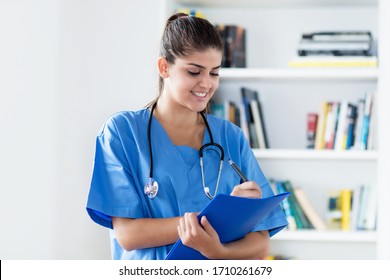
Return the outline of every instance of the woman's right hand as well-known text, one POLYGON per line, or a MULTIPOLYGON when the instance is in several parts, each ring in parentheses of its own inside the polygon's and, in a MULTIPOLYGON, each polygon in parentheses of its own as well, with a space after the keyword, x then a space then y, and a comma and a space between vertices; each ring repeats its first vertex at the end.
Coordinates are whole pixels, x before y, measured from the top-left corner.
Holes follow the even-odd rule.
POLYGON ((248 181, 234 187, 234 188, 230 194, 232 196, 248 197, 255 198, 260 198, 262 197, 262 193, 261 189, 257 184, 256 182, 252 181, 248 181))

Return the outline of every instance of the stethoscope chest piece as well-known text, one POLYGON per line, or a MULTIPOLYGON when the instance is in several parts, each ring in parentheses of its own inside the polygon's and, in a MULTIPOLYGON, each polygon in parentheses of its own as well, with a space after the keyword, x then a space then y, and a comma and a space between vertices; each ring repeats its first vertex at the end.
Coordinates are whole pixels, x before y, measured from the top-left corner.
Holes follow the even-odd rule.
POLYGON ((149 179, 145 186, 144 187, 144 191, 145 195, 147 195, 150 199, 154 199, 157 195, 158 191, 158 183, 151 178, 149 178, 149 179))

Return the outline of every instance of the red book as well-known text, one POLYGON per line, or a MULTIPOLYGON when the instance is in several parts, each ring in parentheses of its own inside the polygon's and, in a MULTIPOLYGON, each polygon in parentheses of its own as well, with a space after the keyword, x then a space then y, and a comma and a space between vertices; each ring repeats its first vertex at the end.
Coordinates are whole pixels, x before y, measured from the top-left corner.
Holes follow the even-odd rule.
POLYGON ((317 126, 318 114, 316 113, 308 113, 307 116, 307 148, 310 149, 314 149, 315 145, 315 141, 316 131, 317 126))

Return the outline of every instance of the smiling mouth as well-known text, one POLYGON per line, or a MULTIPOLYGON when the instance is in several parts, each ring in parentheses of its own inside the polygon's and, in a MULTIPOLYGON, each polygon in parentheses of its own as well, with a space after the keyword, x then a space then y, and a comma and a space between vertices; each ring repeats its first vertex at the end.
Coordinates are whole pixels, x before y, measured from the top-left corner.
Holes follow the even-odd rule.
POLYGON ((193 94, 198 97, 205 97, 207 94, 207 92, 200 92, 192 91, 193 94))

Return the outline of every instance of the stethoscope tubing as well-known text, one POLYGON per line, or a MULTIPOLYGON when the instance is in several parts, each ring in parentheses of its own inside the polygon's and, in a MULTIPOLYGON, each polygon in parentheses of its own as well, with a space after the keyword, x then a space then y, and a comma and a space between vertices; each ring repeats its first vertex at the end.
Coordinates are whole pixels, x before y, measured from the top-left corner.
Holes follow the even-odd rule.
MULTIPOLYGON (((223 147, 219 144, 214 142, 213 136, 205 114, 201 111, 200 114, 203 119, 210 138, 210 142, 203 145, 199 150, 200 165, 201 171, 203 189, 206 195, 209 199, 213 199, 216 194, 218 190, 224 159, 224 151, 223 147), (203 164, 203 151, 210 147, 217 147, 220 153, 220 163, 216 185, 214 192, 214 195, 211 194, 209 189, 205 184, 205 180, 203 164)), ((145 194, 149 196, 152 200, 157 194, 158 190, 158 183, 155 181, 153 182, 153 169, 154 165, 153 160, 152 144, 151 135, 151 126, 153 115, 154 110, 157 104, 157 101, 151 106, 150 116, 148 121, 147 134, 148 145, 150 161, 150 168, 148 181, 145 187, 145 194), (156 185, 156 189, 153 189, 152 182, 156 185)))

